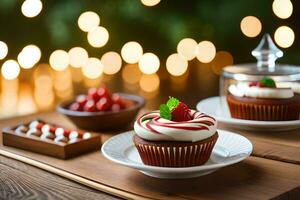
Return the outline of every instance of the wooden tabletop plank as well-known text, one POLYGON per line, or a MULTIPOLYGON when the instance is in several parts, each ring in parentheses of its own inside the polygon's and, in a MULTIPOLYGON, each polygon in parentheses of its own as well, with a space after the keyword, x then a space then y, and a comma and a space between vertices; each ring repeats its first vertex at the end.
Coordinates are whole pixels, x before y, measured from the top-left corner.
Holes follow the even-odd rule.
POLYGON ((89 188, 85 186, 61 177, 37 168, 12 159, 0 155, 0 199, 6 200, 15 199, 61 199, 65 200, 82 199, 91 200, 95 199, 112 200, 116 200, 120 198, 89 188))
MULTIPOLYGON (((17 154, 44 164, 63 171, 62 175, 68 178, 76 176, 87 180, 80 183, 88 185, 93 181, 93 187, 101 190, 103 186, 112 188, 112 189, 121 191, 123 194, 127 192, 131 195, 139 195, 142 197, 154 197, 157 199, 197 199, 201 198, 222 199, 226 196, 226 199, 266 199, 280 197, 283 195, 288 195, 292 192, 300 190, 300 165, 293 164, 255 157, 251 157, 241 163, 227 167, 212 174, 194 179, 174 180, 164 180, 148 177, 133 169, 127 168, 113 163, 104 158, 99 151, 88 154, 69 160, 65 161, 33 153, 12 148, 0 146, 0 150, 17 154)), ((73 125, 60 115, 54 113, 35 115, 24 118, 17 118, 0 122, 1 127, 18 123, 38 117, 50 122, 58 122, 67 127, 72 128, 73 125)), ((102 134, 104 140, 112 135, 107 134, 102 134)), ((294 145, 289 147, 297 149, 294 145)))

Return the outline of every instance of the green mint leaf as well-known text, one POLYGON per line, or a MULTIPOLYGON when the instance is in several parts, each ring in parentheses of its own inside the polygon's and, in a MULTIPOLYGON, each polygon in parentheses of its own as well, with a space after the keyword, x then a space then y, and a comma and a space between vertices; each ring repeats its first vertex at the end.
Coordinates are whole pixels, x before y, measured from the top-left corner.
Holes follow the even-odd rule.
POLYGON ((268 77, 264 77, 261 81, 260 79, 260 82, 263 86, 272 88, 276 88, 276 84, 274 80, 273 79, 268 77))
POLYGON ((169 101, 168 99, 166 106, 167 105, 170 111, 171 111, 177 107, 179 103, 179 100, 173 97, 169 97, 169 101))
POLYGON ((172 117, 171 114, 169 107, 165 104, 161 104, 160 107, 160 117, 168 120, 171 120, 172 117))

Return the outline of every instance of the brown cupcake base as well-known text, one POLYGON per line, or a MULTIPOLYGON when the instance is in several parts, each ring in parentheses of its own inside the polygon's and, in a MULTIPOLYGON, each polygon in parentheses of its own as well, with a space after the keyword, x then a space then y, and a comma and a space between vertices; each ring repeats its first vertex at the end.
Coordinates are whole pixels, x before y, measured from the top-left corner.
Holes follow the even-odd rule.
POLYGON ((291 98, 287 99, 263 99, 243 97, 237 97, 230 94, 227 97, 227 101, 231 115, 234 118, 250 120, 267 121, 278 121, 297 120, 299 119, 300 111, 300 100, 299 96, 295 96, 291 98))
POLYGON ((211 153, 216 142, 218 137, 217 131, 213 136, 204 140, 195 142, 177 142, 169 141, 163 142, 165 141, 158 142, 154 141, 150 141, 143 139, 136 134, 134 135, 133 140, 135 145, 144 164, 148 165, 164 167, 185 167, 198 166, 203 164, 209 160, 211 153))

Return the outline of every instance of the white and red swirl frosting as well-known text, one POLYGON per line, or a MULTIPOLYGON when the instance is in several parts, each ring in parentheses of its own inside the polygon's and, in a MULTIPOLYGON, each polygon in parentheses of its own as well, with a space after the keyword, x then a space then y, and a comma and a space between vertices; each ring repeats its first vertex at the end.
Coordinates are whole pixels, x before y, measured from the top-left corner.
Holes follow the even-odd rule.
POLYGON ((203 113, 194 110, 190 110, 192 118, 192 120, 180 122, 171 121, 160 117, 159 111, 155 111, 147 113, 138 118, 134 125, 134 129, 137 135, 146 140, 155 141, 182 141, 193 142, 203 140, 210 137, 215 134, 216 130, 216 120, 213 118, 203 113))

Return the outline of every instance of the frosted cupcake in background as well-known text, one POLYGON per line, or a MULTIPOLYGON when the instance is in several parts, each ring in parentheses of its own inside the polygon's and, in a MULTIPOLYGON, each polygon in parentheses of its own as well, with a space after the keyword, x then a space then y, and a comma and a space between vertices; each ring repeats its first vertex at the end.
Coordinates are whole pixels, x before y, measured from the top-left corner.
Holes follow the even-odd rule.
POLYGON ((144 164, 165 167, 188 167, 201 165, 208 161, 218 137, 216 122, 215 119, 201 112, 189 109, 186 105, 175 98, 171 97, 170 98, 167 103, 160 106, 160 110, 147 113, 138 118, 134 125, 134 129, 136 133, 133 138, 134 143, 144 164))
POLYGON ((245 119, 249 120, 272 121, 277 121, 298 120, 300 112, 300 100, 299 96, 295 94, 293 89, 291 86, 285 87, 278 87, 273 79, 266 77, 257 82, 241 82, 235 85, 230 85, 228 89, 227 101, 231 115, 234 118, 245 119))

